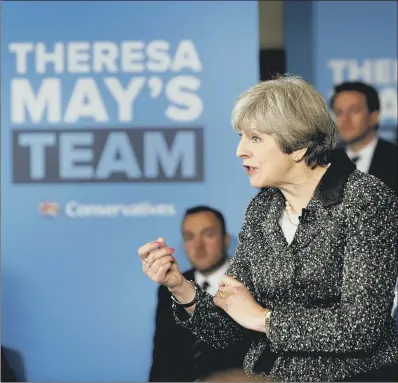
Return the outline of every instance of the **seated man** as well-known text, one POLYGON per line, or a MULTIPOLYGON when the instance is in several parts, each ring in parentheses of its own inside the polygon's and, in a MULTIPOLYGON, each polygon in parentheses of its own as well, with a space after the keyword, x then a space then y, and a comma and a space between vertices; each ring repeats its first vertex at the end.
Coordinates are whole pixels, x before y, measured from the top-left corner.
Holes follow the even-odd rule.
MULTIPOLYGON (((156 312, 156 325, 153 349, 153 359, 149 377, 149 381, 177 381, 184 382, 196 380, 215 372, 235 368, 241 368, 243 363, 243 353, 238 350, 232 351, 216 350, 199 340, 188 330, 176 324, 172 311, 172 304, 171 295, 166 287, 162 286, 158 289, 158 304, 156 312)), ((193 268, 183 273, 188 280, 194 280, 211 294, 215 295, 218 289, 218 282, 224 274, 229 264, 227 252, 230 238, 227 232, 224 217, 219 211, 206 206, 199 206, 187 210, 184 216, 182 224, 182 234, 186 254, 193 268)))

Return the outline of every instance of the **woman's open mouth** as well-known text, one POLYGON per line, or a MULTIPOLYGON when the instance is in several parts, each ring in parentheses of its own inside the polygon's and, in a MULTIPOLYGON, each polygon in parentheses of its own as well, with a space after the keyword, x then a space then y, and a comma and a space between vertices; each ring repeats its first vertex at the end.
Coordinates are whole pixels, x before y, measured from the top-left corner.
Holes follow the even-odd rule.
POLYGON ((246 173, 246 174, 251 175, 257 171, 257 168, 245 165, 243 165, 245 169, 246 173))

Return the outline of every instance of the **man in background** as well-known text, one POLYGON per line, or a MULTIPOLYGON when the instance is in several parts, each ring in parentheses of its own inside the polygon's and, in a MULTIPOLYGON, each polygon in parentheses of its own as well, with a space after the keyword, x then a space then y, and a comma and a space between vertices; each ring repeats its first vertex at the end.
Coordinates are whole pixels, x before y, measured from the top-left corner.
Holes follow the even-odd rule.
POLYGON ((17 382, 17 380, 14 372, 9 363, 7 358, 5 354, 5 350, 2 345, 1 348, 1 382, 17 382))
MULTIPOLYGON (((178 381, 183 382, 194 381, 213 373, 234 368, 242 368, 244 353, 237 350, 216 350, 202 342, 189 331, 176 323, 173 315, 171 295, 166 286, 160 286, 158 290, 158 303, 156 313, 156 324, 153 349, 153 359, 149 377, 149 381, 178 381)), ((207 206, 197 206, 187 210, 184 216, 182 224, 182 234, 185 252, 193 268, 184 273, 185 278, 196 282, 214 297, 218 289, 218 283, 224 274, 229 264, 227 252, 230 240, 223 215, 217 210, 207 206)))
MULTIPOLYGON (((398 176, 397 171, 397 146, 379 137, 378 132, 380 113, 380 103, 377 91, 372 86, 359 82, 345 82, 336 86, 331 101, 331 107, 334 113, 337 126, 342 143, 347 154, 356 165, 358 170, 372 175, 380 179, 397 193, 397 180, 398 176)), ((398 300, 398 278, 395 290, 395 297, 391 316, 395 317, 398 325, 398 312, 397 308, 398 300)))
POLYGON ((331 99, 331 106, 335 115, 336 122, 341 140, 347 154, 356 165, 358 170, 373 175, 381 180, 397 193, 397 145, 382 139, 378 135, 380 112, 380 103, 377 91, 372 86, 359 82, 345 82, 335 87, 333 95, 331 99))

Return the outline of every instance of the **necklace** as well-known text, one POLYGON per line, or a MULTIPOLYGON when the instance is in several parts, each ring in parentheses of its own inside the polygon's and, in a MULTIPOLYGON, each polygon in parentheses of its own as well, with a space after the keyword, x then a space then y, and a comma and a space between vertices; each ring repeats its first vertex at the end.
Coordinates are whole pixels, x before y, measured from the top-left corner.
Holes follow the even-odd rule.
POLYGON ((291 213, 293 209, 289 202, 286 199, 285 204, 285 208, 287 215, 289 221, 293 226, 298 227, 298 223, 293 222, 292 218, 291 217, 291 213))

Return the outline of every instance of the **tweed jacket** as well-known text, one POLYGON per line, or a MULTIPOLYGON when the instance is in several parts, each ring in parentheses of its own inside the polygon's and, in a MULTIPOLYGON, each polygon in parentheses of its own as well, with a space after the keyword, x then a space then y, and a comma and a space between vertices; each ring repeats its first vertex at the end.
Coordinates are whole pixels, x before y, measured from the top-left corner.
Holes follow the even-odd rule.
POLYGON ((198 288, 198 302, 192 316, 188 317, 185 311, 173 303, 174 314, 177 322, 217 348, 238 347, 243 339, 252 340, 242 365, 248 376, 266 376, 283 381, 343 381, 355 375, 398 363, 398 331, 391 316, 395 284, 398 273, 397 247, 398 243, 398 200, 393 191, 374 176, 360 172, 345 154, 335 151, 331 164, 318 185, 307 207, 309 218, 299 224, 292 242, 288 245, 280 226, 285 200, 279 189, 269 188, 261 191, 254 197, 247 208, 235 255, 227 272, 246 286, 260 305, 272 310, 269 337, 262 333, 244 329, 213 303, 213 298, 198 288))

